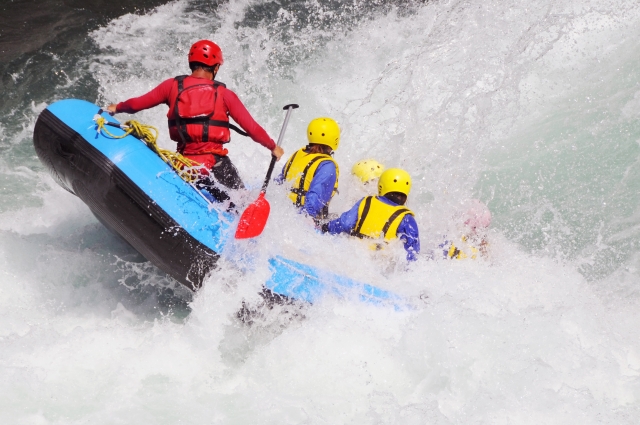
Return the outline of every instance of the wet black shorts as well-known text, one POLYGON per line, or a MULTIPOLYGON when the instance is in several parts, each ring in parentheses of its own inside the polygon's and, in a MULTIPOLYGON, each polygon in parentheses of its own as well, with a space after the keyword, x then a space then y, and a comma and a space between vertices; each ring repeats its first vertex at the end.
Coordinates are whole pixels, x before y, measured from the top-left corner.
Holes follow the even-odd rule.
POLYGON ((224 186, 231 189, 244 189, 245 187, 242 180, 239 175, 237 170, 230 160, 228 156, 223 156, 215 155, 216 162, 212 170, 215 179, 224 186))
POLYGON ((245 187, 235 167, 227 156, 223 156, 215 155, 216 162, 212 170, 213 178, 209 175, 196 182, 196 186, 200 189, 204 189, 212 195, 216 201, 221 202, 228 201, 230 197, 227 192, 227 189, 237 190, 238 189, 244 189, 245 187))

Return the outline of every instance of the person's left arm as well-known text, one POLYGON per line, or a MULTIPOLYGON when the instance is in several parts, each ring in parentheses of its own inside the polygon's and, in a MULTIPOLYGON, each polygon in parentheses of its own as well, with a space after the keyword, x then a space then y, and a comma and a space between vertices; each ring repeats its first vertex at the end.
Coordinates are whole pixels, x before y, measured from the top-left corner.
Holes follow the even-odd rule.
POLYGON ((285 180, 284 177, 284 169, 286 165, 286 162, 284 167, 283 165, 283 167, 280 173, 274 178, 274 182, 278 184, 283 184, 285 180))
POLYGON ((279 174, 274 180, 277 184, 283 184, 285 181, 285 170, 288 164, 293 160, 293 156, 295 156, 295 152, 292 157, 291 157, 286 161, 285 162, 279 174))
POLYGON ((321 163, 316 170, 308 191, 305 197, 305 203, 303 210, 312 217, 317 217, 325 206, 328 205, 331 200, 337 177, 335 164, 331 161, 327 160, 321 163))
POLYGON ((336 219, 324 224, 321 229, 322 233, 338 234, 341 233, 351 233, 354 229, 356 225, 358 218, 358 213, 360 205, 364 198, 359 201, 349 210, 343 213, 336 219))
POLYGON ((398 227, 397 234, 402 241, 407 254, 407 261, 413 261, 417 260, 417 255, 420 251, 419 233, 417 223, 413 215, 407 213, 398 227))

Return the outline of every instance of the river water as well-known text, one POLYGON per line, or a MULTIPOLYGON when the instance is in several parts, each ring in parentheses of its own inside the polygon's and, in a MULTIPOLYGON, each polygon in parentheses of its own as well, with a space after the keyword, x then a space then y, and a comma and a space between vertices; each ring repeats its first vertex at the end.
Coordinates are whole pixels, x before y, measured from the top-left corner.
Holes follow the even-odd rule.
MULTIPOLYGON (((634 424, 640 421, 640 51, 640 3, 626 0, 449 1, 209 1, 139 2, 139 6, 97 1, 81 5, 71 1, 48 1, 31 14, 4 5, 3 18, 15 23, 0 33, 3 58, 0 123, 0 422, 15 424, 247 424, 363 424, 634 424), (458 230, 457 211, 471 198, 481 198, 493 212, 489 260, 467 261, 420 260, 407 266, 398 252, 373 256, 358 240, 320 235, 289 205, 284 188, 270 186, 271 218, 262 238, 241 248, 260 260, 279 253, 398 292, 413 300, 414 308, 404 312, 330 297, 295 314, 265 309, 253 327, 245 326, 234 317, 243 300, 253 304, 269 272, 264 260, 242 271, 227 257, 196 295, 185 290, 101 226, 82 202, 56 185, 34 154, 32 133, 37 114, 53 101, 74 96, 104 105, 146 92, 164 79, 188 72, 185 56, 191 43, 204 37, 216 40, 226 59, 218 78, 234 90, 274 138, 281 124, 283 104, 298 102, 283 146, 288 155, 305 143, 305 125, 315 116, 332 116, 342 125, 342 141, 335 157, 341 167, 340 190, 330 209, 343 212, 366 192, 348 172, 353 163, 368 156, 409 171, 415 180, 408 205, 415 211, 425 252, 458 230)), ((259 187, 270 158, 264 148, 236 136, 229 153, 249 187, 259 187)), ((136 114, 136 119, 161 128, 161 145, 172 147, 165 129, 165 107, 136 114)))

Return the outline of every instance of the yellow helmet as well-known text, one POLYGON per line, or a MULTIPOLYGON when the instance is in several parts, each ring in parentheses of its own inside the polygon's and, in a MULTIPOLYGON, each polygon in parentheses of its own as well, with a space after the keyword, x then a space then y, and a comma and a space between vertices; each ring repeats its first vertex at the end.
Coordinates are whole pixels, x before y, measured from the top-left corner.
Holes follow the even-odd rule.
POLYGON ((411 177, 406 171, 396 168, 392 168, 383 172, 378 183, 378 193, 382 196, 390 192, 399 192, 408 195, 411 188, 411 177))
POLYGON ((326 145, 330 147, 335 151, 338 147, 340 139, 340 129, 336 121, 327 117, 321 117, 313 120, 309 123, 307 130, 307 136, 309 143, 326 145))
POLYGON ((352 173, 357 177, 364 183, 368 182, 379 177, 385 169, 384 165, 373 159, 368 159, 357 162, 352 168, 352 173))

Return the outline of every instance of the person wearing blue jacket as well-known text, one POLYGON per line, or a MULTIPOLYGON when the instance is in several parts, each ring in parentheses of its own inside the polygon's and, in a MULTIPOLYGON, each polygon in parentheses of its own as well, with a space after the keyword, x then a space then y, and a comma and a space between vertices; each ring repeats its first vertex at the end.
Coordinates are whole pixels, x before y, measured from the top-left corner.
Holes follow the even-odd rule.
MULTIPOLYGON (((411 177, 406 171, 395 168, 391 168, 382 173, 378 182, 378 196, 369 196, 360 200, 349 210, 336 219, 322 225, 321 230, 324 233, 336 234, 345 233, 361 238, 383 239, 385 243, 398 237, 402 242, 407 253, 406 257, 408 261, 415 261, 420 250, 419 231, 412 211, 404 207, 411 187, 411 177)), ((377 244, 378 249, 382 248, 384 244, 377 244)))
POLYGON ((327 218, 329 202, 337 191, 339 171, 337 164, 331 155, 338 148, 340 136, 340 130, 337 123, 332 118, 322 117, 311 121, 307 129, 308 145, 294 153, 285 164, 280 175, 276 178, 276 182, 282 183, 286 180, 291 186, 289 197, 295 205, 314 219, 320 219, 327 218))

